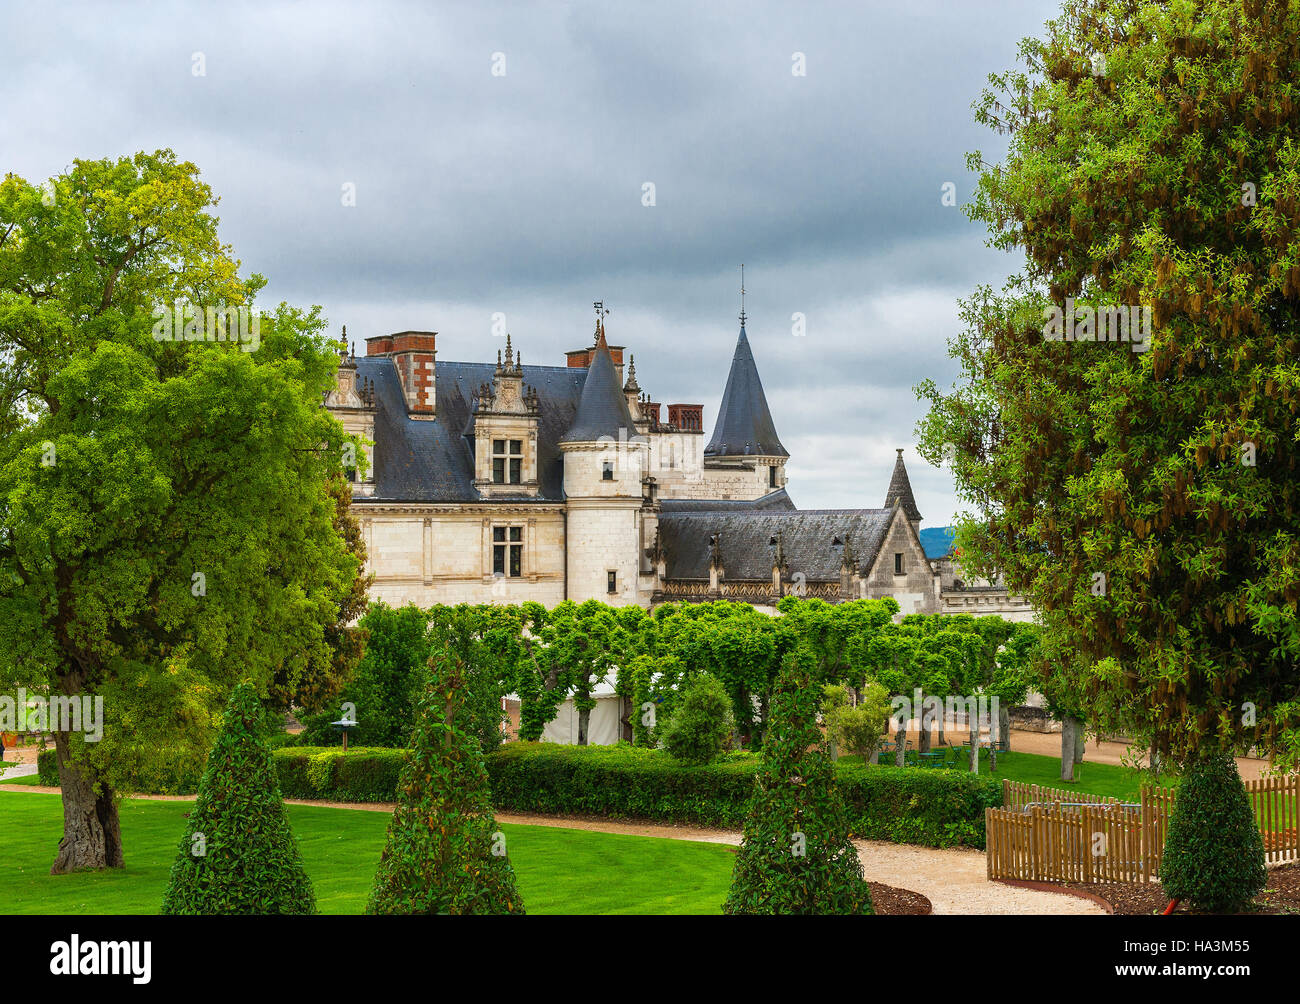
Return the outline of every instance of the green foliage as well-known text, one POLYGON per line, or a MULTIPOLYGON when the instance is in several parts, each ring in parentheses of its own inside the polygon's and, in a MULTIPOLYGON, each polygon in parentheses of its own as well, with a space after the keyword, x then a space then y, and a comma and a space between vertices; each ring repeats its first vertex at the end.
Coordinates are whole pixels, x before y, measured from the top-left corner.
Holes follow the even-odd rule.
POLYGON ((809 666, 812 660, 801 653, 787 657, 773 695, 773 721, 763 748, 763 762, 747 812, 742 845, 736 858, 731 889, 723 909, 726 914, 832 914, 863 915, 873 913, 870 893, 850 831, 844 807, 834 787, 834 771, 816 723, 818 695, 809 666))
POLYGON ((164 914, 216 915, 233 914, 315 914, 315 897, 287 818, 270 757, 263 740, 263 709, 252 686, 244 682, 235 689, 228 706, 222 730, 211 753, 171 873, 162 908, 164 914))
POLYGON ((381 602, 373 602, 358 623, 368 634, 365 652, 357 666, 355 675, 326 710, 319 714, 304 716, 301 743, 314 746, 341 745, 342 732, 329 723, 340 719, 345 704, 351 704, 359 727, 349 730, 349 743, 360 742, 369 746, 406 747, 414 726, 416 701, 420 692, 429 652, 426 636, 429 614, 412 603, 395 609, 381 602))
POLYGON ((730 699, 720 681, 707 673, 693 678, 686 683, 680 702, 662 731, 662 745, 671 755, 686 764, 700 765, 709 763, 729 748, 733 724, 730 699))
POLYGON ((976 574, 1004 573, 1008 588, 1031 599, 1043 628, 1043 667, 1058 680, 1056 704, 1077 703, 1098 731, 1129 727, 1169 760, 1196 760, 1199 750, 1260 745, 1288 766, 1300 755, 1299 620, 1295 615, 1300 576, 1300 284, 1300 219, 1291 209, 1300 195, 1300 143, 1296 138, 1293 83, 1300 73, 1300 6, 1245 0, 1137 4, 1124 0, 1064 0, 1061 16, 1019 47, 1022 66, 993 76, 977 107, 976 119, 1009 139, 1004 162, 992 166, 975 151, 967 160, 981 175, 968 215, 987 226, 989 244, 1023 258, 1025 266, 999 290, 981 286, 961 305, 965 330, 949 344, 962 376, 948 393, 929 381, 916 388, 932 407, 921 427, 921 453, 936 464, 950 451, 958 494, 972 508, 959 527, 963 568, 976 574), (1076 333, 1094 307, 1147 307, 1151 334, 1142 346, 1044 337, 1045 307, 1064 312, 1069 300, 1076 308, 1076 333))
POLYGON ((840 753, 868 757, 875 751, 883 736, 891 711, 890 697, 885 688, 873 682, 867 682, 860 690, 858 703, 851 706, 847 689, 841 685, 829 685, 824 688, 822 713, 827 739, 835 743, 840 753))
MULTIPOLYGON (((193 165, 165 150, 112 160, 78 160, 50 182, 49 194, 13 174, 0 181, 0 686, 104 698, 103 741, 71 744, 73 771, 84 782, 64 790, 76 813, 94 812, 88 793, 150 786, 152 750, 188 750, 197 769, 216 735, 223 701, 245 677, 276 704, 324 699, 349 671, 358 642, 350 625, 362 558, 336 488, 345 433, 320 404, 333 382, 339 354, 324 338, 320 313, 282 306, 260 317, 260 344, 154 340, 154 310, 161 305, 251 307, 265 279, 239 276, 234 253, 217 238, 216 198, 193 165)), ((57 868, 113 865, 111 841, 89 826, 62 844, 57 868)), ((117 823, 111 797, 103 810, 110 831, 117 823)))
MULTIPOLYGON (((741 828, 760 762, 757 754, 731 751, 703 768, 684 765, 662 751, 625 745, 584 747, 516 742, 485 758, 495 808, 505 811, 597 816, 741 828)), ((1001 804, 1000 780, 956 771, 876 768, 842 760, 836 764, 836 785, 845 803, 853 836, 941 847, 959 845, 984 846, 984 808, 1001 804)), ((272 754, 284 797, 350 802, 394 801, 404 758, 403 750, 350 748, 346 755, 336 748, 288 748, 272 754)))
POLYGON ((453 915, 524 914, 524 908, 505 849, 505 838, 494 821, 487 776, 478 739, 465 729, 466 683, 463 665, 456 656, 436 651, 430 660, 430 678, 410 750, 399 781, 398 797, 367 909, 368 914, 448 914, 453 915))
POLYGON ((49 787, 59 787, 60 781, 57 760, 57 751, 52 748, 39 751, 37 758, 38 777, 41 785, 49 787))
POLYGON ((340 747, 315 747, 293 746, 274 751, 272 756, 283 795, 289 798, 313 799, 346 802, 390 802, 395 800, 401 772, 406 760, 406 751, 387 748, 350 747, 345 754, 340 747))
POLYGON ((1188 900, 1198 909, 1213 912, 1238 912, 1247 908, 1266 884, 1265 851, 1250 801, 1231 755, 1213 754, 1194 761, 1181 781, 1171 814, 1160 869, 1161 884, 1168 897, 1188 900))

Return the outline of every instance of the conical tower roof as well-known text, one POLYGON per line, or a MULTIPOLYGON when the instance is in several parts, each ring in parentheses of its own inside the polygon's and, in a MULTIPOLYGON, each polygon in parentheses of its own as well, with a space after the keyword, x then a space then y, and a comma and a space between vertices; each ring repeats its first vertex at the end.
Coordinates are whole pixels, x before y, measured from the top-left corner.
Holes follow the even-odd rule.
POLYGON ((713 435, 704 453, 709 457, 726 457, 752 455, 789 457, 778 437, 743 323, 742 324, 713 435))
POLYGON ((624 430, 628 440, 637 434, 624 390, 620 386, 601 323, 597 331, 596 351, 588 369, 574 423, 560 439, 560 443, 581 442, 598 442, 605 436, 617 441, 620 437, 620 430, 624 430))
POLYGON ((919 521, 922 517, 916 504, 903 458, 903 450, 898 447, 895 467, 887 491, 885 501, 885 508, 892 507, 894 500, 899 499, 901 505, 910 521, 919 521))

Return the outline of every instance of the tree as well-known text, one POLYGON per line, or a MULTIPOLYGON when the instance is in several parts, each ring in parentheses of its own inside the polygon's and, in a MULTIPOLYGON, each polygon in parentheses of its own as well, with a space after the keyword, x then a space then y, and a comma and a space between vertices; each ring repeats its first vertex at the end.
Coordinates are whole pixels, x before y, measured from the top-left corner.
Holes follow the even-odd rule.
POLYGON ((820 692, 813 682, 814 657, 807 652, 788 654, 772 697, 772 720, 763 748, 763 764, 756 777, 756 789, 748 806, 742 844, 734 864, 731 889, 722 910, 727 914, 872 914, 871 896, 857 851, 850 839, 846 814, 834 786, 834 770, 816 722, 820 692))
POLYGON ((212 750, 172 870, 162 906, 162 914, 216 915, 277 914, 315 914, 315 897, 285 811, 273 765, 263 735, 263 707, 250 683, 236 687, 228 704, 222 730, 212 750))
POLYGON ((1246 909, 1267 883, 1263 843, 1250 801, 1231 755, 1216 753, 1195 760, 1178 787, 1160 866, 1160 879, 1165 893, 1172 899, 1186 899, 1200 909, 1213 912, 1238 912, 1246 909))
POLYGON ((822 716, 833 759, 841 752, 874 760, 889 719, 891 707, 888 692, 879 683, 867 682, 861 689, 857 704, 851 704, 848 688, 838 684, 827 685, 823 691, 822 716))
POLYGON ((463 664, 452 654, 436 650, 430 659, 429 687, 420 704, 418 724, 399 779, 398 798, 366 911, 370 914, 446 914, 451 915, 524 914, 524 908, 506 852, 505 836, 495 824, 486 769, 478 738, 465 728, 466 682, 463 664))
POLYGON ((691 678, 686 684, 680 701, 662 731, 662 746, 675 758, 687 764, 702 765, 712 761, 728 748, 733 727, 730 699, 720 681, 710 675, 704 674, 691 678))
POLYGON ((52 871, 123 866, 116 797, 168 756, 188 758, 197 769, 216 732, 223 699, 243 677, 279 703, 301 688, 312 700, 332 692, 355 650, 344 618, 356 586, 361 557, 336 528, 342 510, 329 485, 340 470, 344 431, 319 405, 337 366, 337 352, 322 339, 320 314, 282 307, 260 318, 256 346, 248 316, 245 342, 155 340, 155 309, 249 308, 264 279, 238 277, 238 263, 217 237, 214 196, 191 165, 164 151, 110 161, 76 161, 43 192, 10 174, 0 188, 0 684, 104 702, 103 740, 89 743, 74 729, 54 730, 64 806, 64 830, 52 871))
POLYGON ((327 746, 341 743, 342 732, 330 724, 346 712, 353 714, 358 726, 349 741, 360 741, 368 746, 401 747, 408 745, 414 727, 416 706, 422 692, 430 647, 427 637, 429 613, 411 603, 396 609, 378 600, 371 604, 358 624, 368 635, 365 653, 357 666, 355 675, 326 710, 304 718, 303 744, 314 746, 327 746))
POLYGON ((975 510, 962 521, 964 558, 1031 599, 1041 620, 1044 663, 1088 707, 1094 730, 1137 720, 1157 752, 1182 761, 1255 743, 1293 764, 1300 721, 1296 668, 1300 654, 1300 446, 1294 433, 1300 413, 1300 224, 1292 208, 1300 196, 1300 146, 1291 83, 1300 69, 1300 8, 1249 0, 1137 5, 1124 0, 1065 0, 1062 16, 1019 49, 1026 70, 997 74, 978 104, 977 119, 1009 135, 1008 157, 996 167, 970 156, 981 177, 969 215, 989 228, 991 246, 1024 252, 1025 266, 998 294, 984 286, 962 305, 966 329, 950 346, 964 373, 951 394, 922 383, 932 410, 922 426, 922 453, 935 464, 949 443, 958 491, 975 510), (1149 335, 1138 344, 1088 342, 1104 318, 1108 333, 1118 330, 1122 306, 1131 323, 1150 307, 1149 335), (1072 307, 1074 341, 1056 340, 1072 307))

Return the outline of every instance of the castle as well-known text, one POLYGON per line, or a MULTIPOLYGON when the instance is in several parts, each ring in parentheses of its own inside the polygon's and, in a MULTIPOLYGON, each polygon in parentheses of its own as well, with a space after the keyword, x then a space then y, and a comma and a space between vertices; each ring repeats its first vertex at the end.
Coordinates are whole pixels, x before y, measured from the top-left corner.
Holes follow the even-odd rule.
POLYGON ((604 307, 598 303, 593 345, 568 352, 565 366, 524 366, 508 335, 495 364, 438 361, 435 331, 407 331, 367 338, 363 358, 344 347, 335 386, 324 402, 348 432, 361 437, 368 460, 364 477, 353 471, 353 503, 374 577, 372 596, 392 604, 560 602, 595 598, 614 605, 733 599, 770 609, 783 595, 813 596, 832 602, 893 595, 904 612, 998 613, 1016 620, 1032 619, 1030 607, 995 584, 966 586, 946 554, 927 556, 918 535, 921 521, 900 449, 882 508, 798 510, 786 489, 787 452, 778 437, 741 315, 741 326, 713 435, 705 443, 703 405, 683 402, 664 406, 639 388, 633 357, 606 341, 604 307))

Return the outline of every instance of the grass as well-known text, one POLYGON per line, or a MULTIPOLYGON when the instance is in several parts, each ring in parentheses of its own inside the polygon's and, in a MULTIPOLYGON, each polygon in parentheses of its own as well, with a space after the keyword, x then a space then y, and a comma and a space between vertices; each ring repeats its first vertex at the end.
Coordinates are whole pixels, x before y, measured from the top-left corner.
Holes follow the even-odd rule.
POLYGON ((0 784, 7 785, 38 786, 40 783, 39 776, 34 774, 10 779, 6 779, 4 775, 0 773, 0 784))
MULTIPOLYGON (((537 914, 717 914, 726 897, 734 855, 728 846, 547 827, 501 824, 527 912, 537 914)), ((0 912, 7 914, 152 914, 158 911, 192 802, 125 799, 119 807, 127 867, 110 872, 48 875, 62 828, 61 800, 57 795, 12 791, 0 793, 0 890, 0 912)), ((357 915, 363 911, 390 817, 384 812, 291 805, 286 807, 317 897, 320 913, 357 915)))
MULTIPOLYGON (((989 773, 987 755, 981 754, 979 774, 1026 783, 1033 783, 1058 789, 1078 791, 1084 793, 1116 797, 1122 801, 1137 801, 1142 783, 1149 778, 1144 772, 1116 765, 1084 762, 1076 767, 1076 782, 1067 782, 1060 780, 1060 761, 1058 757, 1020 752, 998 753, 998 768, 995 774, 989 773)), ((1161 777, 1161 784, 1171 784, 1174 779, 1161 777)), ((842 757, 843 760, 862 759, 858 757, 842 757)))

